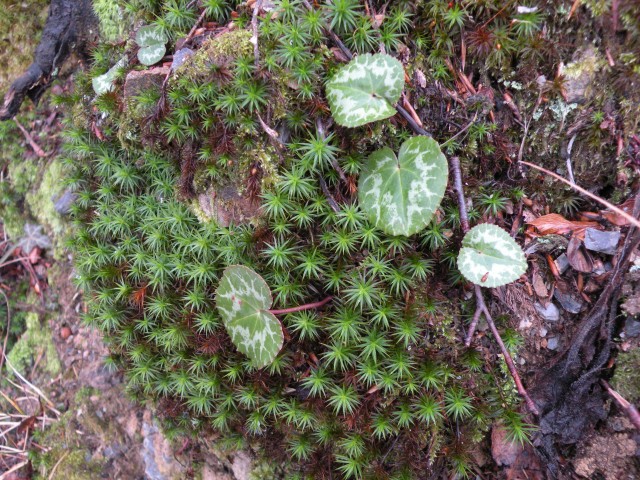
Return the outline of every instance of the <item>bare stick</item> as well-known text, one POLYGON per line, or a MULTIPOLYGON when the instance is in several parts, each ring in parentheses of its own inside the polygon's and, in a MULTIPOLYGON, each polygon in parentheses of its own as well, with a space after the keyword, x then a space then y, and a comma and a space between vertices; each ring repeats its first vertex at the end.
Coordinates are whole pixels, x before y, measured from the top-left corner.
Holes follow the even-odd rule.
POLYGON ((6 352, 11 323, 11 314, 10 309, 9 300, 5 292, 0 289, 0 293, 4 298, 6 304, 7 312, 7 321, 6 332, 4 338, 2 349, 2 354, 0 357, 0 374, 2 373, 2 369, 4 364, 4 359, 6 352))
POLYGON ((14 117, 14 121, 37 156, 41 158, 48 156, 42 149, 35 141, 31 135, 19 121, 14 117))
POLYGON ((521 160, 520 163, 540 171, 568 185, 572 188, 601 204, 624 218, 636 227, 640 228, 640 221, 623 210, 598 196, 590 192, 576 184, 572 183, 568 180, 557 174, 537 165, 521 160))
MULTIPOLYGON (((467 335, 465 339, 465 347, 470 347, 472 339, 477 327, 480 318, 482 313, 482 308, 476 308, 472 321, 468 329, 467 335)), ((477 291, 476 294, 477 296, 477 291)))
POLYGON ((268 311, 274 315, 278 315, 292 313, 312 309, 319 308, 323 306, 332 300, 333 296, 329 296, 324 299, 320 301, 299 306, 285 309, 275 310, 270 310, 268 311))
POLYGON ((601 380, 601 383, 609 394, 616 402, 625 412, 635 427, 640 431, 640 412, 638 412, 637 408, 623 397, 616 391, 612 389, 610 385, 604 380, 601 380))
POLYGON ((254 5, 251 24, 252 28, 252 36, 250 40, 254 47, 254 62, 256 69, 259 65, 259 58, 260 60, 258 41, 258 17, 262 2, 262 0, 256 0, 254 5))

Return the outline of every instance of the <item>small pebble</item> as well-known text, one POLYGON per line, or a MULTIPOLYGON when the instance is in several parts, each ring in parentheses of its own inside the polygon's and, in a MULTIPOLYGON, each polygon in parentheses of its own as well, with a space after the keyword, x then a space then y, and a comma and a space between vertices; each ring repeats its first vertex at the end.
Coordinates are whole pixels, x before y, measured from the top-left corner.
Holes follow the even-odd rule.
POLYGON ((560 318, 560 313, 558 307, 551 301, 547 306, 543 306, 540 302, 536 302, 534 306, 535 306, 536 310, 541 317, 545 320, 551 322, 557 322, 560 318))
POLYGON ((68 326, 65 326, 60 329, 60 336, 62 340, 66 340, 68 338, 72 335, 72 331, 71 330, 68 326))
POLYGON ((558 348, 559 342, 559 338, 557 337, 552 337, 548 339, 547 344, 547 348, 551 350, 555 350, 558 348))

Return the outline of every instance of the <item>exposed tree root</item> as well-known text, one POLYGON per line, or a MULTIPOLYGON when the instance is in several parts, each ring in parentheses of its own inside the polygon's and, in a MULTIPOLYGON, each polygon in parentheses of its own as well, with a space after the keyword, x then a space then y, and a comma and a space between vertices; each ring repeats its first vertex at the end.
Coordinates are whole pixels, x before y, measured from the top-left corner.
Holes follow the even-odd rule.
POLYGON ((51 0, 48 17, 39 44, 36 49, 33 62, 21 76, 17 78, 9 88, 4 98, 3 104, 0 108, 0 120, 7 120, 12 118, 17 114, 24 99, 28 97, 36 104, 58 74, 59 69, 72 52, 76 52, 85 57, 86 51, 85 47, 96 31, 96 22, 91 0, 51 0))

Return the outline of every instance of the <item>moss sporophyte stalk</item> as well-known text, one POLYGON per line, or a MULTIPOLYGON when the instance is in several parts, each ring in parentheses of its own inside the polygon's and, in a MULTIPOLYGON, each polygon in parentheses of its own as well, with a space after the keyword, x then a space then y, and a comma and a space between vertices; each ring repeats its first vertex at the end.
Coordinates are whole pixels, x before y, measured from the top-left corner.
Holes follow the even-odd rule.
MULTIPOLYGON (((446 160, 434 138, 418 137, 390 118, 404 86, 404 66, 394 58, 404 43, 421 43, 420 19, 439 2, 416 7, 409 2, 397 2, 374 29, 363 4, 354 0, 335 0, 312 6, 300 1, 281 0, 258 18, 258 57, 252 45, 252 9, 233 1, 209 0, 202 3, 206 21, 217 23, 198 43, 198 50, 162 84, 154 84, 123 100, 124 71, 114 76, 113 90, 95 96, 90 83, 130 51, 117 44, 97 52, 91 73, 79 77, 73 99, 82 104, 82 113, 68 122, 66 155, 67 185, 78 194, 73 210, 75 230, 67 242, 75 256, 76 280, 86 293, 87 322, 103 331, 112 353, 108 361, 126 372, 128 391, 139 400, 154 399, 168 432, 210 434, 213 430, 231 444, 245 441, 284 463, 291 478, 322 478, 329 470, 346 478, 419 478, 424 471, 448 470, 464 476, 472 470, 471 450, 493 422, 502 422, 516 440, 525 441, 527 427, 518 412, 519 402, 512 381, 497 362, 484 362, 476 349, 461 350, 458 339, 461 306, 447 300, 448 280, 458 278, 452 232, 458 229, 455 206, 442 202, 447 180, 446 160), (330 48, 329 29, 359 55, 345 66, 330 48), (372 91, 344 88, 344 78, 372 74, 376 80, 372 91), (387 53, 372 55, 382 41, 387 53), (399 167, 398 173, 387 173, 388 165, 399 167), (362 109, 348 108, 355 100, 362 109)), ((490 287, 514 280, 524 267, 518 245, 495 225, 473 228, 457 263, 467 278, 490 287)), ((127 3, 126 8, 168 38, 168 49, 189 32, 201 13, 191 1, 127 3)), ((481 204, 492 215, 502 208, 502 197, 488 196, 481 204)), ((464 19, 451 12, 442 28, 455 31, 464 19)), ((485 134, 479 131, 473 139, 481 146, 485 134)))

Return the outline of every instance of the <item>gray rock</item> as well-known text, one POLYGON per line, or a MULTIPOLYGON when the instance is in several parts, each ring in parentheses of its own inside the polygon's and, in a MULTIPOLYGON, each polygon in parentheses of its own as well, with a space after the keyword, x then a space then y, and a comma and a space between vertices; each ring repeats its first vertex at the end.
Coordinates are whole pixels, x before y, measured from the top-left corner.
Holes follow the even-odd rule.
POLYGON ((143 444, 141 455, 144 462, 145 475, 148 480, 171 480, 179 478, 186 478, 186 473, 181 465, 175 458, 173 454, 173 449, 168 439, 162 433, 155 422, 151 420, 150 416, 146 411, 142 426, 143 444))
POLYGON ((565 87, 567 99, 567 103, 583 102, 586 98, 590 97, 596 75, 603 63, 599 57, 594 47, 590 45, 585 48, 577 50, 573 57, 574 61, 565 66, 561 72, 565 77, 565 87))
POLYGON ((171 65, 171 69, 174 70, 178 68, 184 64, 188 58, 190 58, 195 52, 188 48, 182 48, 174 53, 173 60, 171 65))
POLYGON ((559 344, 559 338, 557 337, 552 337, 548 339, 547 344, 547 348, 551 350, 555 350, 558 348, 559 344))
POLYGON ((551 301, 546 307, 538 302, 534 303, 536 310, 543 320, 551 322, 557 322, 560 318, 560 312, 556 305, 551 301))
POLYGON ((584 245, 589 250, 604 253, 610 255, 612 255, 616 253, 617 246, 621 235, 619 231, 602 231, 592 228, 587 228, 585 234, 584 245))
POLYGON ((580 298, 573 295, 569 293, 565 293, 556 288, 554 292, 554 296, 558 301, 564 310, 576 314, 580 312, 585 302, 580 298))
POLYGON ((69 214, 72 205, 75 201, 77 197, 77 194, 67 189, 65 192, 56 199, 52 198, 54 202, 54 208, 57 213, 64 216, 69 214))
POLYGON ((640 336, 640 321, 631 318, 627 318, 624 329, 624 331, 627 337, 636 337, 640 336))
POLYGON ((569 266, 569 261, 567 255, 563 253, 555 259, 555 263, 558 270, 560 274, 562 274, 566 271, 569 266))

